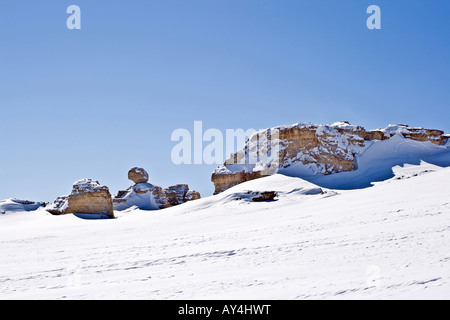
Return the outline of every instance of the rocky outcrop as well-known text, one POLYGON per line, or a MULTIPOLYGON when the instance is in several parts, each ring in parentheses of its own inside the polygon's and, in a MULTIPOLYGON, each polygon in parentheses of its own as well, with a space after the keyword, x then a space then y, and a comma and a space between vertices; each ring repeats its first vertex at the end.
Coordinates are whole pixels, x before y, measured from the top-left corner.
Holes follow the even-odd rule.
POLYGON ((234 186, 241 183, 259 178, 270 175, 262 171, 246 172, 244 168, 242 171, 232 172, 223 170, 223 168, 220 168, 213 173, 211 179, 215 186, 215 190, 214 194, 217 194, 234 186))
POLYGON ((130 187, 126 190, 120 191, 118 193, 113 199, 114 209, 119 211, 127 209, 133 206, 143 210, 153 210, 162 209, 181 204, 188 201, 195 200, 200 198, 200 194, 194 190, 190 190, 187 184, 179 184, 163 189, 161 187, 148 183, 148 174, 143 168, 132 168, 128 174, 129 179, 134 182, 139 181, 146 181, 144 182, 137 182, 134 186, 130 187))
POLYGON ((215 195, 237 184, 276 173, 280 169, 288 168, 293 165, 300 164, 309 169, 311 173, 327 175, 340 172, 352 171, 357 169, 356 155, 361 154, 367 147, 367 141, 386 140, 395 135, 400 135, 405 138, 420 141, 428 141, 437 145, 442 145, 448 142, 448 137, 443 135, 443 131, 439 130, 410 127, 406 125, 391 125, 386 128, 369 131, 360 126, 356 126, 345 121, 327 125, 319 125, 308 123, 300 123, 289 126, 281 126, 259 131, 248 138, 243 149, 235 153, 213 172, 211 179, 215 186, 215 195))
POLYGON ((274 201, 277 195, 278 194, 274 191, 265 191, 263 192, 259 192, 258 195, 252 198, 252 201, 258 202, 267 201, 274 201))
POLYGON ((441 145, 445 143, 447 137, 443 136, 444 132, 440 130, 415 128, 408 128, 407 132, 401 134, 406 138, 407 138, 418 141, 429 141, 437 145, 441 145))
POLYGON ((58 197, 53 204, 49 205, 46 210, 51 213, 57 215, 73 213, 94 214, 104 215, 110 217, 114 217, 113 208, 112 197, 109 191, 108 187, 100 185, 98 181, 86 179, 75 181, 71 194, 67 196, 58 197))
POLYGON ((197 191, 193 190, 189 190, 189 188, 187 184, 176 184, 178 185, 168 187, 163 190, 167 198, 167 200, 171 206, 173 206, 184 203, 185 202, 193 200, 200 199, 200 195, 197 191))
POLYGON ((278 193, 275 191, 258 191, 246 190, 248 191, 234 193, 233 196, 233 200, 240 200, 258 202, 264 202, 277 201, 276 197, 278 197, 278 193))

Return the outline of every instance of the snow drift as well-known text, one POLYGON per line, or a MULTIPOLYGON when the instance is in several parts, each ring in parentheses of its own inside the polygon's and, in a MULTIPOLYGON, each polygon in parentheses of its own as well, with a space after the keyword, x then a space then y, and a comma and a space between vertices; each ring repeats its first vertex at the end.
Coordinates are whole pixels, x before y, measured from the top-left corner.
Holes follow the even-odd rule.
MULTIPOLYGON (((388 299, 450 299, 450 184, 450 144, 406 138, 401 131, 386 139, 373 141, 365 140, 358 154, 353 155, 357 168, 352 171, 323 175, 313 174, 307 164, 294 163, 275 174, 235 185, 216 195, 187 202, 161 210, 147 211, 132 207, 114 212, 116 219, 89 220, 79 215, 52 216, 38 203, 29 203, 11 199, 0 203, 0 224, 0 299, 249 299, 388 299)), ((142 181, 126 192, 126 198, 149 193, 142 181)), ((150 198, 128 200, 146 206, 150 198)))
POLYGON ((450 169, 421 161, 418 165, 397 166, 393 168, 394 177, 364 189, 334 190, 318 186, 302 179, 278 174, 240 184, 220 194, 157 211, 143 211, 132 208, 116 213, 117 219, 89 221, 73 215, 52 216, 42 208, 25 215, 0 215, 0 299, 249 299, 414 299, 450 299, 450 285, 450 201, 450 169), (255 202, 241 195, 268 190, 278 192, 276 201, 255 202))

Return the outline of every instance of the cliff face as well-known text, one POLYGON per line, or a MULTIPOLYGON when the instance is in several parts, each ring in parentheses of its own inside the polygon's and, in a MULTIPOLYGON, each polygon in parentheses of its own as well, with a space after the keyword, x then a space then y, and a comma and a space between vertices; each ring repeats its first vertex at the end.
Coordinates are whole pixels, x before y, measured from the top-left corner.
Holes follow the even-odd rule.
POLYGON ((405 125, 391 125, 386 128, 369 131, 360 126, 351 125, 347 122, 339 122, 329 125, 319 125, 307 123, 301 123, 289 126, 281 126, 259 131, 251 136, 246 142, 243 149, 231 155, 222 166, 218 167, 213 173, 211 179, 215 186, 215 195, 231 187, 240 183, 276 173, 280 169, 287 168, 292 165, 300 163, 304 165, 314 173, 326 175, 341 172, 357 170, 356 156, 362 153, 367 148, 367 141, 388 139, 395 135, 400 135, 405 138, 420 141, 429 141, 434 144, 441 145, 447 142, 449 136, 444 136, 441 130, 417 128, 412 128, 405 125))

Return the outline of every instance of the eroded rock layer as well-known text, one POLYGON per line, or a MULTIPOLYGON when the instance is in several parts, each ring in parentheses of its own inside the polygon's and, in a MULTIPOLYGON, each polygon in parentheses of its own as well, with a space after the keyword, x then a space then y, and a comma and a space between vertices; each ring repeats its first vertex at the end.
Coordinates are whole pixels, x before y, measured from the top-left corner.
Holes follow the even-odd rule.
POLYGON ((424 142, 428 141, 437 145, 446 144, 449 138, 441 130, 410 127, 406 125, 391 125, 386 128, 368 131, 364 127, 352 125, 347 122, 338 122, 330 125, 320 125, 308 123, 300 123, 289 126, 281 126, 259 131, 248 138, 243 149, 235 153, 213 172, 211 179, 215 186, 215 195, 237 184, 276 173, 280 169, 287 168, 296 164, 301 164, 307 167, 312 173, 325 175, 342 172, 357 170, 357 163, 354 158, 367 148, 367 141, 386 140, 395 135, 400 135, 404 138, 424 142))
POLYGON ((67 196, 58 197, 53 204, 48 207, 47 211, 56 215, 73 213, 96 214, 101 214, 114 218, 112 198, 110 193, 108 187, 100 185, 99 182, 89 179, 83 179, 75 182, 71 194, 67 196))

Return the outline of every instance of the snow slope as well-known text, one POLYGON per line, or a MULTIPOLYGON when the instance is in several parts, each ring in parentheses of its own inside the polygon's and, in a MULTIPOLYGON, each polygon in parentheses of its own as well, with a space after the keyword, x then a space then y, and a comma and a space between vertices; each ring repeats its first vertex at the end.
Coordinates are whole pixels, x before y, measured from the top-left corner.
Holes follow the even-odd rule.
POLYGON ((36 202, 24 200, 12 199, 7 199, 5 200, 0 200, 0 215, 15 213, 20 213, 34 211, 41 207, 45 207, 45 203, 41 202, 36 202))
POLYGON ((119 213, 117 219, 85 220, 74 215, 52 216, 41 209, 25 214, 0 214, 0 299, 133 299, 353 299, 357 298, 368 299, 450 299, 450 168, 422 162, 416 164, 393 167, 393 177, 369 188, 349 190, 330 190, 302 179, 278 174, 238 185, 220 194, 158 211, 125 210, 119 213), (278 191, 277 201, 255 202, 242 196, 247 191, 278 191))
POLYGON ((280 169, 278 172, 286 175, 302 178, 320 186, 335 189, 348 189, 363 188, 372 186, 373 182, 385 180, 394 177, 392 168, 396 166, 408 164, 418 165, 423 161, 440 166, 450 166, 450 147, 449 143, 443 146, 438 146, 428 141, 422 142, 404 138, 400 133, 387 140, 379 141, 367 141, 365 151, 361 154, 355 155, 357 166, 357 170, 326 175, 315 174, 309 167, 300 163, 295 163, 289 167, 280 169))
POLYGON ((149 183, 139 183, 125 191, 125 194, 120 197, 124 200, 124 202, 118 203, 114 203, 114 210, 119 211, 125 210, 131 207, 140 208, 144 210, 157 210, 163 207, 163 201, 154 195, 153 191, 159 188, 149 183))

